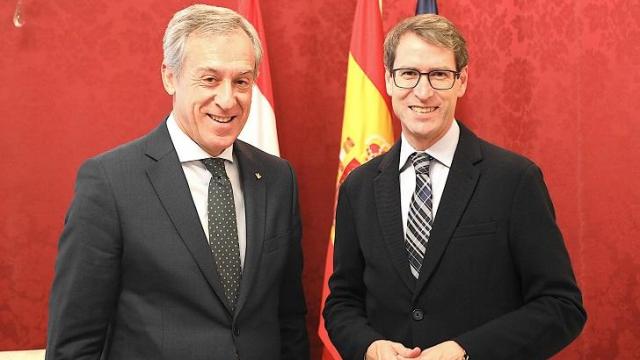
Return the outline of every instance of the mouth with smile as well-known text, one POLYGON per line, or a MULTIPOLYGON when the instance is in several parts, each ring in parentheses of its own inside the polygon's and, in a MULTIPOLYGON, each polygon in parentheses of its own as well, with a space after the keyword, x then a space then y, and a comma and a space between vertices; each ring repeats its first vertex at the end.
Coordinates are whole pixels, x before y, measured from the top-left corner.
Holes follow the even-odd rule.
POLYGON ((220 116, 207 113, 207 116, 214 121, 218 123, 225 124, 232 122, 236 117, 237 116, 220 116))
POLYGON ((432 106, 428 107, 424 106, 417 106, 413 105, 415 106, 409 106, 410 109, 415 112, 421 114, 426 114, 434 112, 440 108, 437 106, 432 106))

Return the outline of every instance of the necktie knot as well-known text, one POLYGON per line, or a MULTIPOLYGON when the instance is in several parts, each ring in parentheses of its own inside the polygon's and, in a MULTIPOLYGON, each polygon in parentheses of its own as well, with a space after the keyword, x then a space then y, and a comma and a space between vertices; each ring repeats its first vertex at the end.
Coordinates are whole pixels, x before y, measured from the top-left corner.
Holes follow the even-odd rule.
POLYGON ((210 173, 214 176, 219 177, 225 177, 226 173, 224 165, 224 159, 220 158, 208 158, 200 160, 202 161, 202 162, 210 173))
POLYGON ((424 152, 416 152, 412 154, 411 159, 412 163, 417 174, 424 174, 429 175, 429 170, 430 162, 433 158, 428 154, 424 152))

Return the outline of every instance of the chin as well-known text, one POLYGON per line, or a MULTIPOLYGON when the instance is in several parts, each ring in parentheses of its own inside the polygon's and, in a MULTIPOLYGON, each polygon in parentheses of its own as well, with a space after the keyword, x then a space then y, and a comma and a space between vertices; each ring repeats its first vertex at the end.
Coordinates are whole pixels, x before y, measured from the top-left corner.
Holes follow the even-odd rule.
POLYGON ((203 149, 212 155, 217 155, 224 150, 233 144, 233 140, 229 139, 220 139, 219 137, 215 139, 210 141, 205 141, 199 145, 203 149), (218 154, 212 154, 216 152, 216 148, 218 153, 218 154))

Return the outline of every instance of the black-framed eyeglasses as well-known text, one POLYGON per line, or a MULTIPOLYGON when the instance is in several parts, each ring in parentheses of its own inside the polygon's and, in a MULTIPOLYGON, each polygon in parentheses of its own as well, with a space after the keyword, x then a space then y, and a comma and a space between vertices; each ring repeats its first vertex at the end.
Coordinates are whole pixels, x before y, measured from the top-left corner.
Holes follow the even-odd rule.
POLYGON ((411 68, 398 68, 392 70, 392 75, 395 85, 400 88, 407 89, 415 88, 418 84, 422 76, 426 76, 431 87, 436 90, 449 90, 454 86, 455 82, 460 76, 461 72, 452 70, 438 69, 423 73, 411 68))

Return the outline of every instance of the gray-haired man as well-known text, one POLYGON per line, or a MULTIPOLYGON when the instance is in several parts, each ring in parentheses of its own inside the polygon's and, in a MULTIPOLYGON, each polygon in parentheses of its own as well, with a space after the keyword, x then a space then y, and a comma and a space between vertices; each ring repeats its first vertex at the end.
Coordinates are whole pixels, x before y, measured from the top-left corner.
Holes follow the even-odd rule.
POLYGON ((75 194, 59 244, 59 252, 50 302, 47 359, 305 359, 309 357, 305 320, 306 311, 301 282, 302 261, 296 179, 288 162, 265 153, 236 139, 246 121, 250 107, 252 90, 261 56, 260 42, 253 27, 237 13, 224 8, 195 4, 176 13, 165 31, 162 76, 165 89, 173 98, 173 111, 161 125, 145 137, 88 160, 79 171, 75 194))

